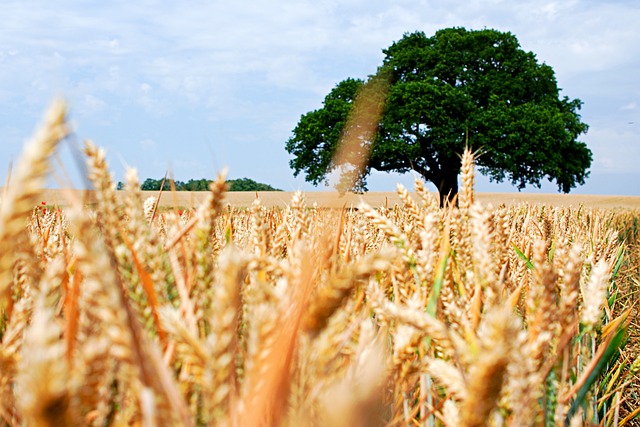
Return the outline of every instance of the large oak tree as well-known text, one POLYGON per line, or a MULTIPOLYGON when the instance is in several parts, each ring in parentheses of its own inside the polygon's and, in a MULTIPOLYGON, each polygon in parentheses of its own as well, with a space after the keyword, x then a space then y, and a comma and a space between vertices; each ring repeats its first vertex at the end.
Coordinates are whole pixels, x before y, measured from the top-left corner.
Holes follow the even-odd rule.
MULTIPOLYGON (((420 32, 408 34, 383 51, 386 56, 373 79, 388 78, 386 101, 374 135, 360 142, 371 145, 365 167, 354 184, 354 189, 366 189, 366 177, 370 170, 405 172, 415 170, 439 189, 441 202, 456 195, 461 164, 460 156, 466 145, 483 153, 475 160, 480 172, 499 182, 508 179, 521 190, 528 184, 539 186, 544 177, 557 183, 559 191, 568 192, 578 184, 584 184, 592 158, 591 151, 578 138, 589 129, 578 114, 582 101, 561 96, 553 69, 544 63, 538 63, 535 54, 523 50, 513 34, 489 29, 473 31, 462 28, 441 29, 431 38, 420 32)), ((290 163, 295 175, 304 172, 307 181, 317 184, 326 180, 331 171, 342 166, 331 161, 344 133, 358 93, 368 82, 350 78, 341 82, 327 95, 322 108, 303 114, 285 148, 293 157, 290 163)))

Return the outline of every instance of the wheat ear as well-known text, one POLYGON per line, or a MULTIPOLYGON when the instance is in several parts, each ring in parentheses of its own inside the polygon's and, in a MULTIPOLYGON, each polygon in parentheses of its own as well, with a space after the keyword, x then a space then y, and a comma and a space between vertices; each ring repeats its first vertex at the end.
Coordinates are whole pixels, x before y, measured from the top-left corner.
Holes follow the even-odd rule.
POLYGON ((0 298, 5 298, 10 285, 12 264, 16 253, 15 249, 20 247, 20 242, 28 244, 27 240, 26 219, 33 208, 39 201, 38 197, 50 168, 49 160, 59 142, 68 135, 69 131, 66 122, 66 104, 60 100, 56 100, 51 105, 40 128, 25 147, 17 166, 11 184, 7 190, 0 205, 0 298))

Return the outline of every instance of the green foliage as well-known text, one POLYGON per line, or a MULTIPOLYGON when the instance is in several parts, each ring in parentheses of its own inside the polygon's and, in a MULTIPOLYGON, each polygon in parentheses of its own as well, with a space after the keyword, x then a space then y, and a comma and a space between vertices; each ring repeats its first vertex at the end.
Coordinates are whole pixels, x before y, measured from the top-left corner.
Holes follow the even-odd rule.
MULTIPOLYGON (((228 191, 283 191, 266 184, 257 182, 248 178, 235 179, 227 180, 228 191)), ((179 181, 173 181, 176 191, 208 191, 211 180, 203 179, 191 179, 187 182, 179 181)), ((163 179, 155 179, 147 178, 141 185, 141 190, 146 191, 160 191, 163 179)), ((167 179, 164 184, 163 191, 172 191, 172 184, 171 180, 167 179)), ((120 190, 124 189, 124 185, 120 181, 116 189, 120 190)))
POLYGON ((229 191, 283 191, 266 184, 260 183, 248 178, 240 178, 238 179, 226 180, 229 187, 229 191))
MULTIPOLYGON (((147 178, 141 185, 141 190, 146 191, 159 191, 163 186, 163 190, 169 191, 171 188, 171 184, 169 179, 164 180, 164 185, 162 185, 163 179, 154 180, 156 179, 147 178)), ((180 185, 183 184, 179 181, 176 181, 176 185, 180 185)))
MULTIPOLYGON (((583 184, 593 156, 585 144, 577 140, 589 127, 581 121, 578 111, 583 103, 578 99, 561 98, 553 70, 549 65, 538 63, 533 53, 522 50, 514 34, 491 30, 469 31, 463 28, 450 28, 438 31, 432 38, 421 32, 407 34, 384 51, 385 58, 379 70, 390 74, 390 88, 384 112, 373 141, 365 141, 374 144, 367 170, 407 172, 414 170, 436 185, 442 195, 458 193, 457 178, 461 165, 460 156, 466 144, 483 153, 475 159, 480 172, 499 182, 507 179, 520 189, 531 183, 539 187, 542 179, 555 180, 560 191, 567 192, 576 185, 583 184)), ((290 163, 295 176, 304 171, 307 181, 317 184, 326 180, 332 157, 341 139, 344 126, 358 92, 365 83, 361 80, 347 79, 338 84, 326 97, 322 108, 303 115, 286 144, 286 149, 293 157, 290 163)), ((366 172, 359 185, 363 188, 366 172)))
POLYGON ((301 171, 305 171, 307 181, 316 185, 325 180, 327 172, 330 168, 331 161, 336 151, 338 143, 352 106, 358 92, 364 84, 362 80, 348 78, 337 85, 325 98, 322 109, 316 110, 303 115, 294 131, 294 136, 287 141, 286 150, 295 157, 289 162, 294 171, 296 177, 301 171))
POLYGON ((179 182, 176 182, 176 190, 181 191, 209 191, 209 185, 211 181, 206 179, 199 179, 197 180, 191 179, 183 184, 179 182))

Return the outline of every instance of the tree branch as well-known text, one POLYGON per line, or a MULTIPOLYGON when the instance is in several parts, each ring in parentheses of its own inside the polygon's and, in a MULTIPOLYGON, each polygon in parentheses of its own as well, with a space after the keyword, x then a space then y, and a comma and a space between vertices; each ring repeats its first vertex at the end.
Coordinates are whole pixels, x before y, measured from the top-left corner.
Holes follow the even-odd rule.
POLYGON ((402 168, 409 168, 417 172, 424 177, 427 181, 434 182, 435 174, 432 170, 410 161, 406 159, 392 163, 389 163, 383 166, 378 162, 372 162, 369 166, 379 171, 383 171, 387 172, 396 171, 402 168))

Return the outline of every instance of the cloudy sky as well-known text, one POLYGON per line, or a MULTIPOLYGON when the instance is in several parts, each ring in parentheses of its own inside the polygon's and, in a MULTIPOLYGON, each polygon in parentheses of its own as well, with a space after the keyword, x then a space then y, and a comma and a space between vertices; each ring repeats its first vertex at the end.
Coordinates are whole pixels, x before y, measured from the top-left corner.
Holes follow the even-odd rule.
MULTIPOLYGON (((136 166, 141 178, 163 176, 168 168, 178 180, 213 176, 226 165, 232 178, 247 177, 287 190, 314 190, 300 177, 294 179, 284 145, 301 114, 320 107, 324 97, 336 83, 348 77, 364 78, 374 72, 383 59, 382 50, 408 32, 423 31, 429 36, 444 27, 461 26, 471 29, 493 28, 514 33, 523 47, 554 68, 562 95, 583 100, 582 118, 591 128, 583 139, 595 154, 588 183, 574 191, 580 193, 640 195, 640 25, 640 3, 636 0, 519 0, 430 0, 396 1, 372 0, 138 1, 4 0, 0 1, 0 177, 5 177, 50 100, 62 94, 71 104, 71 119, 79 141, 89 138, 105 148, 116 179, 123 179, 125 166, 136 166)), ((413 177, 373 173, 369 190, 392 191, 397 180, 411 186, 413 177)), ((517 191, 507 184, 496 185, 480 178, 478 186, 480 191, 517 191)), ((77 174, 69 143, 60 154, 69 174, 77 174)), ((541 191, 554 192, 556 187, 547 183, 541 191)))

